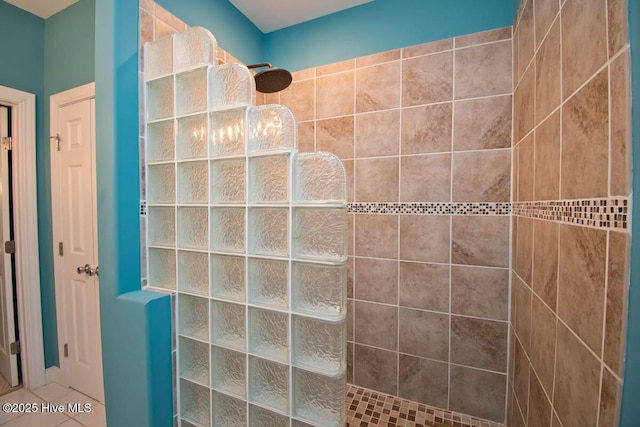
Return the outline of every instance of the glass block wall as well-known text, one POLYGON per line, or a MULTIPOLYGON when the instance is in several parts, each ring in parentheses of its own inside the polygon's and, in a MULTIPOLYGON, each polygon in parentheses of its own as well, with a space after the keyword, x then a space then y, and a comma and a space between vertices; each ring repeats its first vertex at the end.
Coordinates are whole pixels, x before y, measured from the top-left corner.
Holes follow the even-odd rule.
POLYGON ((346 350, 346 254, 347 250, 346 175, 342 162, 331 153, 297 153, 296 121, 289 109, 279 105, 255 106, 255 86, 251 71, 239 64, 218 65, 215 38, 204 28, 192 28, 145 45, 145 100, 148 224, 147 228, 149 287, 177 292, 177 342, 178 400, 180 424, 202 426, 342 426, 345 422, 346 350))

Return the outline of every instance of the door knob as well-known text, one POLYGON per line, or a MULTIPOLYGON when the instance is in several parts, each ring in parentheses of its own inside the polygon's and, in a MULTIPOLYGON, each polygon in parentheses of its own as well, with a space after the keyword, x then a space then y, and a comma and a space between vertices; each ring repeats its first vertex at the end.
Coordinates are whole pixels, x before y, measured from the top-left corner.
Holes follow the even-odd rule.
POLYGON ((99 276, 99 266, 94 269, 89 265, 91 264, 86 264, 83 266, 78 266, 76 270, 77 274, 83 274, 83 273, 90 277, 97 275, 99 276))

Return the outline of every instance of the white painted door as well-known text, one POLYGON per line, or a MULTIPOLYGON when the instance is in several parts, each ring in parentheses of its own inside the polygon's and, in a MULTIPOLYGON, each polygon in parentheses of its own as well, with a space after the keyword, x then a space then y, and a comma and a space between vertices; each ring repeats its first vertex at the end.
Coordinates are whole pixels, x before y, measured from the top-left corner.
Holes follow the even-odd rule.
POLYGON ((52 127, 52 134, 59 134, 58 168, 58 200, 54 202, 58 215, 59 237, 62 244, 62 256, 58 251, 61 284, 56 284, 56 298, 63 298, 64 312, 57 315, 64 316, 64 343, 61 352, 63 368, 67 375, 69 386, 99 401, 104 401, 99 305, 99 277, 95 272, 97 265, 97 229, 95 171, 95 107, 93 98, 79 101, 59 108, 57 128, 52 127))
MULTIPOLYGON (((13 386, 17 386, 19 382, 17 363, 17 355, 11 353, 11 345, 15 340, 15 329, 13 279, 11 261, 11 254, 5 253, 4 241, 10 240, 10 210, 9 195, 10 189, 8 152, 0 147, 0 251, 1 255, 0 264, 0 374, 13 386)), ((8 135, 8 127, 9 123, 8 108, 0 106, 0 141, 8 135)))

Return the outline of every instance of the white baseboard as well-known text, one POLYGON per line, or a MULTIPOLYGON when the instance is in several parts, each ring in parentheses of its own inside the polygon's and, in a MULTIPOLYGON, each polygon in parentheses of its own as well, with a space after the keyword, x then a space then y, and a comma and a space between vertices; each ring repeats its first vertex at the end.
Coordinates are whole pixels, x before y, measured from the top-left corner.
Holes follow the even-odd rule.
POLYGON ((45 370, 46 383, 48 384, 53 382, 57 382, 60 383, 61 381, 61 376, 62 372, 59 367, 54 366, 45 370))

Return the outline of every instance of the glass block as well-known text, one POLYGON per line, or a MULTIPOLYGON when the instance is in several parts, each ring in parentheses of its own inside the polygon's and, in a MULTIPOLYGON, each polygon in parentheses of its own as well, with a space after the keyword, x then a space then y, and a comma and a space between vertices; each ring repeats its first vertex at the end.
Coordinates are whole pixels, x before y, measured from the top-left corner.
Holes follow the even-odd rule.
POLYGON ((158 122, 147 124, 146 144, 147 148, 147 161, 150 163, 162 161, 169 161, 174 160, 175 145, 174 140, 174 119, 158 122))
POLYGON ((293 114, 287 107, 280 105, 264 105, 266 106, 252 107, 249 111, 249 151, 253 152, 257 151, 285 149, 292 150, 296 148, 297 126, 293 114))
POLYGON ((250 405, 249 412, 249 426, 254 427, 289 427, 289 417, 284 416, 254 405, 250 405))
POLYGON ((287 261, 270 260, 266 259, 249 258, 248 271, 248 279, 249 301, 253 304, 282 309, 288 309, 288 277, 289 273, 287 261))
POLYGON ((204 385, 209 385, 209 348, 208 344, 186 338, 181 336, 179 339, 179 346, 178 351, 180 355, 180 362, 179 373, 180 377, 185 378, 204 385))
POLYGON ((233 63, 211 67, 209 70, 209 109, 216 109, 234 105, 243 104, 255 105, 255 82, 252 74, 244 65, 233 63))
POLYGON ((148 220, 148 244, 152 246, 175 246, 176 239, 175 232, 175 207, 149 207, 147 216, 148 220))
POLYGON ((175 36, 175 50, 176 54, 175 63, 175 68, 177 72, 197 66, 204 65, 213 65, 217 64, 217 43, 215 37, 207 29, 200 27, 191 27, 183 31, 179 32, 175 36))
POLYGON ((180 414, 181 418, 191 422, 205 426, 209 426, 210 408, 210 394, 209 389, 205 387, 184 379, 180 379, 180 414))
POLYGON ((313 425, 297 420, 293 419, 292 422, 292 427, 314 427, 313 425))
POLYGON ((289 406, 288 401, 289 367, 281 364, 250 356, 249 363, 249 400, 287 413, 289 406))
POLYGON ((169 76, 164 78, 147 82, 146 95, 146 103, 147 121, 151 121, 166 118, 172 117, 174 113, 174 97, 173 76, 169 76))
POLYGON ((176 105, 177 115, 181 115, 206 111, 207 107, 207 68, 203 67, 195 70, 176 75, 176 105))
POLYGON ((206 158, 208 154, 207 139, 207 114, 200 114, 198 115, 190 116, 179 118, 177 122, 176 147, 177 151, 176 155, 178 159, 183 159, 206 158))
POLYGON ((249 198, 251 203, 287 203, 289 199, 289 154, 283 155, 253 157, 249 159, 249 198))
POLYGON ((173 72, 173 36, 169 35, 160 39, 147 43, 144 48, 145 60, 145 78, 147 81, 173 72))
POLYGON ((249 250, 251 254, 279 256, 288 256, 288 216, 289 212, 288 208, 249 208, 249 215, 248 233, 249 239, 249 250))
POLYGON ((211 250, 214 251, 239 253, 243 253, 245 249, 245 208, 211 208, 211 250))
POLYGON ((177 193, 178 203, 193 203, 206 204, 208 201, 208 165, 206 161, 193 162, 178 163, 177 171, 178 173, 178 184, 177 193))
POLYGON ((245 158, 236 158, 234 159, 226 159, 216 160, 211 162, 211 203, 245 203, 245 158))
POLYGON ((294 182, 294 201, 300 203, 346 203, 347 197, 346 171, 342 162, 338 157, 331 153, 321 152, 313 153, 297 153, 294 158, 293 166, 294 182))
POLYGON ((305 368, 331 376, 335 376, 343 373, 346 366, 346 335, 345 320, 333 322, 294 315, 292 325, 293 355, 293 363, 297 366, 305 368))
POLYGON ((204 341, 208 341, 209 337, 209 330, 208 326, 209 314, 209 304, 208 299, 184 294, 179 294, 178 299, 178 334, 184 336, 197 339, 204 341))
POLYGON ((288 361, 288 314, 282 313, 250 307, 249 310, 249 351, 253 354, 259 355, 285 363, 288 361))
MULTIPOLYGON (((180 422, 180 427, 202 427, 202 426, 195 424, 184 419, 181 419, 180 422)), ((174 395, 176 394, 178 393, 174 393, 174 395)), ((174 420, 175 422, 175 419, 174 420)), ((174 425, 175 427, 175 424, 174 425)))
POLYGON ((165 164, 163 165, 149 165, 147 170, 148 196, 148 203, 175 203, 176 197, 175 172, 175 166, 172 164, 165 164))
POLYGON ((246 108, 237 108, 235 109, 211 112, 209 116, 210 122, 210 138, 211 148, 210 152, 212 156, 245 155, 245 130, 246 108))
POLYGON ((346 261, 347 247, 347 213, 346 208, 306 208, 298 207, 294 209, 293 236, 294 256, 300 258, 334 261, 346 261))
POLYGON ((329 427, 341 427, 345 425, 346 419, 346 375, 335 378, 330 378, 303 370, 293 368, 293 416, 329 427))
POLYGON ((343 319, 346 314, 347 270, 345 265, 337 266, 332 266, 297 262, 293 262, 292 271, 292 301, 293 309, 300 313, 326 317, 335 320, 343 319))
POLYGON ((216 427, 237 427, 246 425, 246 402, 214 391, 212 394, 212 425, 216 427))
POLYGON ((246 300, 245 281, 245 257, 232 256, 212 254, 210 262, 211 268, 211 275, 210 279, 211 289, 211 296, 215 297, 243 302, 246 300))
POLYGON ((219 301, 211 301, 211 343, 240 351, 244 351, 246 347, 245 338, 246 338, 245 311, 245 306, 237 304, 227 303, 219 301))
POLYGON ((149 248, 148 256, 149 268, 149 286, 173 290, 176 289, 176 269, 175 250, 170 250, 153 248, 149 248))
POLYGON ((207 228, 208 224, 207 217, 207 208, 183 207, 177 208, 178 224, 178 248, 191 249, 207 250, 207 228))
POLYGON ((208 296, 209 286, 209 272, 208 255, 205 253, 178 251, 178 289, 182 291, 208 296))
POLYGON ((213 388, 244 398, 246 397, 246 354, 215 346, 211 346, 211 361, 212 373, 211 384, 213 388))

